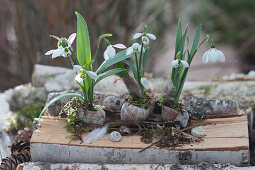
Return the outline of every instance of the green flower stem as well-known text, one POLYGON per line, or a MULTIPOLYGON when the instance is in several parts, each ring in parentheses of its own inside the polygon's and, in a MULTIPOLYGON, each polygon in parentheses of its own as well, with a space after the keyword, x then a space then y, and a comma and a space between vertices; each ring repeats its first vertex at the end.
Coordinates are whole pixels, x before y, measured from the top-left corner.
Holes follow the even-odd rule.
POLYGON ((68 56, 72 66, 74 66, 74 63, 72 59, 70 53, 68 56))
POLYGON ((72 46, 70 47, 71 49, 72 54, 74 54, 76 63, 79 64, 77 57, 77 55, 73 47, 72 46))
POLYGON ((97 45, 97 47, 95 57, 93 61, 91 62, 93 63, 92 66, 92 71, 95 71, 95 66, 98 55, 100 46, 100 40, 102 39, 99 39, 97 45))
POLYGON ((135 52, 136 65, 137 69, 137 73, 138 81, 140 81, 140 72, 138 60, 137 53, 135 52))
POLYGON ((142 57, 142 53, 144 46, 143 48, 143 43, 142 43, 140 52, 139 65, 139 71, 141 69, 142 57))

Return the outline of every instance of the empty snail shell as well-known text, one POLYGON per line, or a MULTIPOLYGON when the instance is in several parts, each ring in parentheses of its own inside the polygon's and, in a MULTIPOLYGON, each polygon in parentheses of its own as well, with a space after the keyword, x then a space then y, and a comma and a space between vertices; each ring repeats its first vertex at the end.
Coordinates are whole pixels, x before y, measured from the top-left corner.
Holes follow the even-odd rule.
POLYGON ((112 133, 111 131, 109 138, 110 136, 110 140, 113 142, 117 142, 120 141, 122 137, 120 133, 117 131, 113 131, 112 133))
POLYGON ((108 95, 108 96, 104 98, 103 103, 103 104, 106 109, 115 110, 121 110, 121 108, 125 100, 123 96, 112 95, 108 95))
POLYGON ((129 129, 127 126, 121 126, 119 130, 122 135, 130 135, 131 133, 130 127, 129 129))
POLYGON ((205 131, 202 126, 198 126, 193 128, 192 127, 191 134, 196 137, 201 137, 205 135, 205 131))

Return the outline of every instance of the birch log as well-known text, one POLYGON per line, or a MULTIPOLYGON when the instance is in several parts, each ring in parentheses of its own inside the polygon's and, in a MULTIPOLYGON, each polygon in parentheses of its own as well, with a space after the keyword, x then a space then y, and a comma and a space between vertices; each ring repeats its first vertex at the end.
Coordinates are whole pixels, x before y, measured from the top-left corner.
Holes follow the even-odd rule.
POLYGON ((195 112, 209 116, 222 116, 220 115, 226 116, 235 115, 239 114, 239 109, 238 104, 236 100, 223 100, 211 99, 207 99, 202 97, 190 96, 185 96, 184 98, 183 96, 184 104, 184 109, 188 111, 189 112, 195 112))

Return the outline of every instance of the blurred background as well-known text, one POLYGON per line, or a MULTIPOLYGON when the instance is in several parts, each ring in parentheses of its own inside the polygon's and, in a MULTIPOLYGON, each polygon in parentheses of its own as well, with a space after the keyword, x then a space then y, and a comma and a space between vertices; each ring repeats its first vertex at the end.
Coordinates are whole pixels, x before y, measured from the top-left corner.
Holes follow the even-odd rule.
MULTIPOLYGON (((147 67, 147 71, 153 73, 153 76, 170 77, 171 65, 172 58, 173 60, 176 29, 179 17, 183 22, 183 25, 190 23, 189 35, 190 43, 193 39, 194 32, 198 24, 203 24, 203 37, 208 33, 213 37, 216 43, 216 48, 222 51, 226 57, 226 63, 220 63, 203 65, 201 61, 203 53, 210 48, 210 44, 204 45, 196 56, 188 76, 188 80, 207 80, 212 77, 221 76, 235 72, 242 72, 246 73, 255 69, 255 0, 179 0, 96 0, 90 1, 76 0, 0 0, 0 92, 17 85, 26 83, 31 81, 34 64, 38 64, 70 67, 69 61, 60 57, 56 59, 52 60, 50 56, 43 55, 50 49, 56 49, 57 41, 48 35, 56 35, 60 37, 68 37, 71 33, 76 32, 76 18, 74 12, 76 10, 83 15, 88 25, 90 36, 92 50, 92 54, 95 54, 96 43, 97 39, 101 34, 108 33, 112 33, 114 37, 110 38, 111 44, 122 43, 130 47, 130 38, 134 32, 141 32, 144 24, 148 24, 148 32, 155 34, 158 40, 150 42, 150 60, 147 67)), ((103 60, 102 54, 106 46, 102 46, 100 58, 103 60)))

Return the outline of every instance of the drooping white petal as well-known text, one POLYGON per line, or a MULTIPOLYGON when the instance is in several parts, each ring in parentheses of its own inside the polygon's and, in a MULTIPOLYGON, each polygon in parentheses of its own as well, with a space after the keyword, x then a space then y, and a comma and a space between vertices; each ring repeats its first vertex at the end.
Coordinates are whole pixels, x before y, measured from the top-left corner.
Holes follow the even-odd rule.
POLYGON ((73 69, 75 72, 79 72, 84 69, 79 65, 75 65, 74 64, 73 69))
POLYGON ((74 33, 70 35, 68 39, 68 47, 70 47, 74 40, 76 36, 76 33, 74 33))
POLYGON ((217 50, 218 56, 218 60, 221 62, 225 62, 225 55, 221 52, 223 51, 217 50))
POLYGON ((184 67, 189 67, 189 64, 184 60, 179 61, 181 62, 184 67))
POLYGON ((56 58, 57 57, 62 56, 63 52, 64 52, 63 49, 64 48, 59 47, 57 50, 56 49, 52 55, 52 58, 56 58))
POLYGON ((138 43, 134 43, 132 46, 133 50, 135 51, 139 51, 141 47, 142 46, 138 43))
POLYGON ((78 73, 75 78, 75 80, 81 84, 83 83, 82 74, 80 73, 78 73))
POLYGON ((49 51, 44 54, 46 55, 50 55, 54 53, 57 49, 53 49, 55 50, 49 50, 49 51))
POLYGON ((116 50, 111 46, 113 45, 109 45, 106 50, 107 52, 108 59, 109 58, 114 58, 116 54, 116 50))
POLYGON ((178 63, 179 63, 178 59, 174 60, 173 60, 171 64, 173 66, 171 67, 177 68, 178 67, 178 63))
POLYGON ((213 62, 213 63, 217 61, 218 58, 218 54, 215 48, 212 48, 208 54, 208 61, 213 62))
POLYGON ((208 53, 211 51, 210 50, 206 51, 203 55, 202 60, 203 64, 207 63, 208 61, 208 53))
POLYGON ((86 72, 91 79, 96 80, 98 77, 96 73, 92 71, 86 71, 86 72))
POLYGON ((155 40, 156 40, 156 36, 150 33, 146 33, 146 34, 150 39, 155 40))
POLYGON ((134 50, 132 49, 134 48, 130 47, 126 50, 126 55, 128 55, 132 54, 134 50))
POLYGON ((142 36, 142 41, 144 45, 148 45, 149 43, 149 38, 146 36, 142 36))
POLYGON ((134 33, 133 39, 136 39, 142 36, 143 33, 136 33, 135 35, 134 33))
POLYGON ((107 60, 109 59, 108 54, 106 49, 104 52, 104 59, 107 60))
POLYGON ((117 44, 113 45, 113 47, 121 49, 123 49, 127 48, 125 45, 121 44, 117 44))

